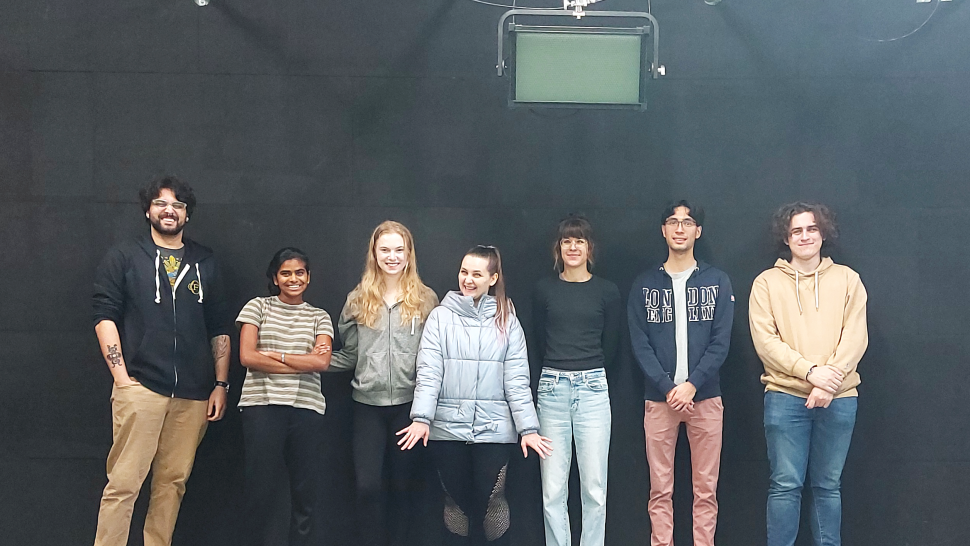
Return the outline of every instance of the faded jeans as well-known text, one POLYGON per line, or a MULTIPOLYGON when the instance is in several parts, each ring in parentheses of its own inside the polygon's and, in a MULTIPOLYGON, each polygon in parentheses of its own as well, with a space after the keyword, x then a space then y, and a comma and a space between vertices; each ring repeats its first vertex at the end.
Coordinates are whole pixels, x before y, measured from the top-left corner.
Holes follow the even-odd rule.
POLYGON ((581 546, 603 546, 605 535, 608 457, 611 429, 611 408, 606 377, 604 368, 574 372, 543 368, 539 382, 537 399, 540 434, 551 439, 553 450, 551 455, 540 461, 546 546, 568 546, 572 544, 567 504, 569 475, 571 467, 572 445, 575 441, 581 488, 582 510, 582 525, 581 546))

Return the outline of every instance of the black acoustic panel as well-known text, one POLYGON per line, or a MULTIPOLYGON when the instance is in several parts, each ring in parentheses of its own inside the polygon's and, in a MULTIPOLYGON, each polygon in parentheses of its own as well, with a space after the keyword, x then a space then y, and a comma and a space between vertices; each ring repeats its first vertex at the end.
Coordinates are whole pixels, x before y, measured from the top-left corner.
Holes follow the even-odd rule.
POLYGON ((305 55, 292 49, 287 39, 286 29, 294 10, 300 3, 293 1, 266 3, 253 0, 214 2, 202 9, 196 10, 199 31, 199 65, 204 73, 274 74, 286 73, 288 64, 296 61, 293 57, 305 55))
POLYGON ((199 176, 199 196, 212 202, 286 205, 291 204, 327 206, 356 204, 358 200, 352 178, 354 130, 351 123, 355 90, 348 78, 251 76, 214 76, 204 78, 201 111, 204 138, 203 169, 199 176))
POLYGON ((112 210, 96 204, 79 204, 73 201, 30 204, 7 203, 1 204, 5 238, 10 237, 8 245, 20 253, 4 256, 8 266, 0 272, 0 279, 8 287, 0 317, 0 329, 8 331, 68 331, 87 330, 91 325, 91 298, 93 273, 103 254, 100 249, 103 241, 109 238, 112 210), (33 279, 29 283, 23 276, 28 263, 33 279))
POLYGON ((507 175, 500 155, 494 152, 495 137, 488 128, 494 124, 494 115, 507 114, 500 105, 501 99, 491 94, 480 80, 379 78, 360 80, 355 105, 355 177, 359 182, 359 197, 363 202, 380 206, 480 206, 492 203, 496 170, 507 175))
POLYGON ((351 210, 337 208, 329 209, 294 207, 277 221, 253 221, 264 216, 264 209, 258 206, 210 205, 198 210, 196 216, 186 234, 212 248, 220 264, 233 320, 247 301, 254 297, 268 295, 266 271, 272 256, 281 248, 291 246, 299 248, 308 254, 311 262, 311 282, 304 297, 307 301, 328 311, 335 325, 347 294, 359 280, 360 270, 345 264, 357 263, 367 246, 353 246, 344 242, 350 233, 361 234, 368 231, 362 243, 366 244, 372 225, 363 226, 351 210))
POLYGON ((101 199, 127 202, 137 197, 137 191, 154 175, 165 173, 179 174, 198 190, 203 186, 200 176, 206 141, 203 99, 202 76, 193 74, 120 73, 99 73, 95 82, 95 128, 94 135, 95 173, 95 190, 101 199))
POLYGON ((106 482, 104 475, 104 462, 85 458, 64 458, 34 459, 11 460, 12 465, 4 469, 4 475, 15 481, 15 488, 5 490, 3 512, 23 514, 20 520, 5 528, 13 532, 13 537, 4 540, 16 540, 17 535, 25 537, 22 543, 43 546, 92 543, 95 535, 100 494, 106 482), (36 515, 46 514, 42 525, 37 522, 36 515))
MULTIPOLYGON (((800 11, 796 4, 775 4, 755 1, 714 6, 693 2, 658 3, 653 11, 660 25, 660 61, 666 68, 664 79, 748 79, 763 80, 795 77, 798 73, 798 59, 807 30, 799 19, 800 11)), ((645 11, 643 2, 627 1, 623 9, 645 11)))
POLYGON ((872 544, 962 544, 970 541, 970 527, 965 514, 965 506, 969 499, 967 461, 892 461, 860 462, 851 461, 851 453, 843 475, 843 543, 872 544))
POLYGON ((387 205, 447 206, 516 205, 529 195, 543 195, 533 206, 599 207, 616 206, 617 202, 650 203, 663 182, 665 158, 657 148, 663 131, 646 116, 630 118, 616 112, 531 112, 523 110, 509 111, 504 104, 504 83, 495 80, 391 79, 360 81, 361 90, 357 104, 356 174, 361 179, 361 199, 387 205))
POLYGON ((36 93, 36 80, 28 72, 0 71, 0 146, 4 150, 0 157, 0 196, 6 201, 29 199, 32 180, 32 157, 30 141, 25 135, 29 135, 31 131, 31 103, 36 93))
POLYGON ((960 402, 966 392, 959 378, 959 371, 947 363, 967 358, 967 349, 962 343, 962 337, 919 337, 912 335, 905 337, 897 336, 883 340, 879 346, 871 346, 859 367, 863 382, 860 388, 860 423, 864 417, 871 424, 856 429, 862 432, 870 457, 898 461, 965 461, 968 441, 964 435, 952 434, 952 430, 959 429, 966 420, 968 412, 960 402), (904 391, 922 399, 924 403, 917 405, 897 401, 898 393, 904 391), (946 438, 946 442, 937 442, 941 438, 946 438))
POLYGON ((0 73, 15 70, 24 70, 28 68, 29 60, 29 41, 30 37, 29 20, 29 4, 21 2, 12 1, 4 2, 2 7, 4 16, 0 21, 0 73))
POLYGON ((88 199, 95 197, 93 184, 94 158, 95 105, 94 88, 95 76, 89 73, 68 73, 33 73, 36 92, 31 105, 31 118, 32 194, 38 196, 81 198, 88 199))
POLYGON ((2 385, 2 411, 9 417, 31 415, 30 421, 15 417, 4 421, 5 450, 27 458, 101 458, 106 455, 111 436, 110 403, 111 377, 100 355, 95 335, 92 328, 84 333, 56 331, 25 333, 2 332, 0 338, 10 359, 5 359, 7 380, 2 385), (66 389, 38 388, 37 375, 43 376, 50 384, 70 386, 66 389))
POLYGON ((970 48, 970 40, 956 29, 965 27, 970 16, 956 5, 903 3, 887 3, 876 0, 863 0, 849 5, 821 4, 817 5, 801 4, 802 16, 799 21, 807 28, 799 35, 806 40, 800 71, 802 77, 868 78, 927 77, 963 74, 960 59, 970 48))
POLYGON ((269 5, 251 1, 212 4, 200 12, 200 62, 207 72, 226 73, 373 76, 377 75, 406 76, 424 75, 445 76, 494 75, 495 55, 495 26, 502 10, 464 1, 427 2, 413 3, 400 9, 380 3, 321 3, 287 0, 269 5))
POLYGON ((24 460, 2 452, 0 456, 0 524, 5 530, 5 540, 13 544, 25 544, 32 543, 31 527, 24 524, 24 514, 27 508, 23 493, 32 491, 35 485, 24 470, 24 460))
POLYGON ((962 151, 967 135, 968 113, 962 107, 962 91, 967 83, 962 77, 943 80, 889 80, 882 84, 875 82, 855 87, 858 98, 854 102, 865 111, 865 121, 860 128, 861 152, 857 160, 860 167, 860 189, 867 203, 889 206, 901 205, 922 207, 965 206, 970 202, 970 189, 962 182, 970 168, 970 159, 962 151))
POLYGON ((56 0, 52 2, 29 4, 30 47, 30 68, 37 70, 76 71, 188 72, 197 70, 198 40, 197 6, 191 1, 165 0, 158 2, 127 2, 120 0, 110 0, 99 3, 94 10, 88 5, 68 0, 56 0))
MULTIPOLYGON (((658 117, 617 111, 517 109, 504 115, 500 110, 496 111, 498 123, 495 131, 502 136, 492 147, 495 176, 500 181, 496 201, 506 206, 515 206, 541 196, 532 206, 547 206, 559 209, 576 209, 648 207, 668 198, 670 159, 664 138, 667 112, 659 112, 658 117)), ((634 208, 633 215, 638 217, 640 212, 634 208)))
POLYGON ((764 206, 771 207, 790 198, 795 190, 799 174, 794 165, 798 135, 796 127, 798 98, 790 95, 785 82, 740 81, 668 82, 663 101, 657 101, 656 110, 673 109, 674 115, 662 135, 669 155, 664 161, 670 168, 669 178, 674 188, 682 187, 703 193, 694 199, 701 202, 747 208, 764 206))

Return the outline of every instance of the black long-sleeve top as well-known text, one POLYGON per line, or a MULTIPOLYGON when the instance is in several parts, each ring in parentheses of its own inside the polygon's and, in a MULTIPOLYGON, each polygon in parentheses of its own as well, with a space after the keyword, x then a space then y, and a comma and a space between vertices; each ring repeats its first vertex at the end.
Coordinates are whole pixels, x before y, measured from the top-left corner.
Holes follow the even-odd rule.
POLYGON ((593 275, 587 282, 567 282, 557 277, 543 278, 536 285, 533 301, 533 318, 536 349, 543 366, 566 371, 581 371, 613 366, 621 334, 620 330, 623 308, 618 287, 610 281, 593 275))

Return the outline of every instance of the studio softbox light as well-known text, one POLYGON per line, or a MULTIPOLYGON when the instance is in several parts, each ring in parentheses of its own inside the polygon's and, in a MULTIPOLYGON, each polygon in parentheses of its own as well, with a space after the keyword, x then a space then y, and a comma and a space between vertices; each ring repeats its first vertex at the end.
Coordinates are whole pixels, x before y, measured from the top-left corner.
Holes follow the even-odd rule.
POLYGON ((655 19, 647 13, 631 12, 585 12, 585 16, 621 18, 644 18, 648 24, 641 26, 546 26, 505 23, 512 15, 522 14, 542 16, 557 16, 560 12, 532 10, 509 10, 499 23, 499 49, 498 74, 510 77, 509 105, 513 107, 619 108, 645 110, 647 103, 647 84, 650 79, 658 77, 663 70, 657 63, 657 28, 655 19))

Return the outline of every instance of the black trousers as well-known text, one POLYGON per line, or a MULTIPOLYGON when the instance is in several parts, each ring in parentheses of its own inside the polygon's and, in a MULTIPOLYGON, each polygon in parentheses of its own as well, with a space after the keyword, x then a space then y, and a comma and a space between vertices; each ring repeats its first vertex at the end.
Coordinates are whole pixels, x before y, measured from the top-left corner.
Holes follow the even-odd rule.
POLYGON ((494 546, 509 544, 508 530, 510 521, 505 494, 505 480, 509 458, 516 444, 469 444, 457 441, 431 441, 429 445, 445 494, 444 518, 449 542, 458 545, 480 545, 487 544, 494 546))
POLYGON ((283 464, 288 472, 291 497, 290 546, 309 546, 320 542, 319 518, 316 513, 322 484, 320 473, 323 445, 323 415, 311 410, 282 406, 250 406, 241 408, 245 455, 245 493, 242 544, 254 546, 264 546, 276 489, 279 484, 277 469, 283 464))
POLYGON ((354 402, 353 451, 357 493, 357 519, 361 546, 381 546, 410 544, 409 532, 424 483, 419 474, 423 446, 417 446, 409 451, 402 451, 397 444, 398 438, 396 432, 410 425, 410 403, 392 406, 375 406, 354 402))

